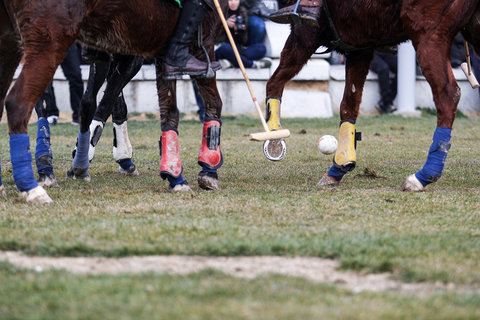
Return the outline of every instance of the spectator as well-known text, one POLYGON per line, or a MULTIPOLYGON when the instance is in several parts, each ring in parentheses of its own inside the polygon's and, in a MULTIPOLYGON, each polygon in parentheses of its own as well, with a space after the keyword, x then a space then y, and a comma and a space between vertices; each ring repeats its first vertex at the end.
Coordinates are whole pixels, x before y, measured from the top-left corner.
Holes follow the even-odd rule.
POLYGON ((327 60, 331 65, 341 65, 345 64, 345 56, 342 54, 332 50, 331 55, 327 60))
POLYGON ((386 114, 395 112, 398 108, 392 104, 397 94, 397 53, 389 53, 374 51, 374 57, 371 64, 370 69, 378 75, 378 80, 381 98, 375 107, 381 114, 386 114), (394 73, 394 78, 390 79, 390 73, 394 73))
POLYGON ((248 21, 247 27, 248 29, 248 45, 263 43, 266 33, 266 29, 264 19, 267 18, 272 11, 266 7, 262 0, 243 0, 242 5, 247 9, 248 21))
MULTIPOLYGON (((81 54, 80 47, 74 43, 70 48, 66 56, 60 65, 65 76, 69 82, 70 106, 73 112, 72 117, 72 124, 77 125, 79 124, 79 111, 81 99, 83 95, 83 84, 80 67, 81 59, 81 54)), ((52 83, 50 83, 46 90, 42 95, 37 104, 41 104, 45 101, 46 105, 45 116, 50 124, 54 125, 58 122, 59 111, 56 102, 52 83)))
MULTIPOLYGON (((256 43, 248 45, 249 42, 247 29, 248 21, 246 8, 242 5, 240 5, 240 0, 229 0, 229 9, 227 15, 227 23, 239 52, 243 63, 246 68, 267 68, 271 66, 271 59, 265 58, 266 48, 263 43, 256 43)), ((228 42, 224 42, 215 52, 216 59, 220 61, 223 68, 227 68, 231 66, 239 67, 232 47, 228 42)), ((223 36, 224 41, 226 40, 224 34, 223 36)))

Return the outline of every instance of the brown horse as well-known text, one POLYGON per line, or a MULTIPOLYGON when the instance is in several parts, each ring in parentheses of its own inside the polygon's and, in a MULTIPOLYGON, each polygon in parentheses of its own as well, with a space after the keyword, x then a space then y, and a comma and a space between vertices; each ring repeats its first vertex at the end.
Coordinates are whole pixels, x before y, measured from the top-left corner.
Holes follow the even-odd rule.
MULTIPOLYGON (((356 138, 355 123, 358 117, 363 88, 372 58, 374 49, 395 45, 404 41, 411 39, 416 50, 418 62, 432 90, 437 111, 437 126, 427 160, 423 168, 406 179, 402 186, 403 191, 423 191, 427 184, 434 182, 440 178, 450 145, 451 130, 455 117, 460 93, 449 62, 449 53, 453 38, 461 30, 466 38, 480 53, 480 23, 478 7, 479 0, 367 0, 320 0, 321 7, 317 25, 298 24, 292 25, 291 32, 281 54, 280 64, 268 82, 266 90, 268 114, 279 114, 280 102, 286 82, 295 76, 320 45, 346 54, 346 80, 343 99, 340 105, 340 113, 339 146, 334 157, 333 165, 317 185, 337 185, 347 172, 353 170, 356 164, 355 142, 356 138)), ((271 128, 279 125, 270 123, 271 128)), ((278 116, 272 118, 275 123, 278 116)))
MULTIPOLYGON (((8 120, 12 166, 15 183, 27 201, 47 203, 52 201, 43 189, 36 184, 33 174, 27 129, 28 121, 36 102, 52 78, 57 67, 74 41, 78 39, 89 46, 107 52, 128 55, 154 56, 160 58, 164 55, 168 41, 174 30, 180 11, 178 5, 172 0, 0 0, 0 104, 6 106, 8 120), (25 62, 20 75, 6 98, 5 97, 13 75, 23 55, 25 62)), ((167 141, 168 145, 162 152, 161 173, 163 178, 168 178, 173 191, 190 189, 182 176, 182 168, 178 152, 178 128, 179 114, 175 97, 176 88, 175 81, 163 81, 161 65, 157 69, 157 87, 160 105, 162 133, 162 142, 167 141)), ((209 133, 204 135, 199 161, 203 168, 199 175, 199 183, 201 187, 210 189, 218 187, 216 169, 221 165, 222 159, 219 145, 220 123, 222 104, 214 78, 198 79, 199 90, 204 100, 209 127, 203 129, 209 133), (216 132, 216 136, 210 139, 209 132, 216 132), (205 148, 207 138, 210 144, 205 148)), ((77 156, 82 155, 84 159, 73 163, 74 176, 82 178, 88 176, 88 127, 91 119, 82 118, 77 156)), ((214 57, 213 45, 220 23, 214 11, 210 10, 202 25, 204 32, 202 37, 209 59, 214 57)), ((202 49, 193 48, 193 54, 202 59, 206 59, 202 49)), ((221 0, 222 8, 226 11, 227 4, 226 0, 221 0)), ((0 179, 0 192, 4 189, 0 179)))

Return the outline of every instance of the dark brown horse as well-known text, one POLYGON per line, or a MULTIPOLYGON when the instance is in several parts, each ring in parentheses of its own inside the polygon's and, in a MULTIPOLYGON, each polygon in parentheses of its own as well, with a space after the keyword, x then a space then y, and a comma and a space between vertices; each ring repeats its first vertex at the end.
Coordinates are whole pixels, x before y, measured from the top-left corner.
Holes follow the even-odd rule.
MULTIPOLYGON (((434 182, 440 178, 450 145, 451 131, 460 97, 460 91, 452 72, 449 60, 449 53, 453 38, 461 30, 465 37, 480 53, 480 26, 478 8, 479 0, 402 0, 320 0, 321 6, 318 26, 296 24, 292 25, 291 32, 281 54, 280 64, 268 82, 266 91, 269 114, 279 113, 279 106, 285 84, 296 75, 320 45, 346 54, 346 80, 343 98, 340 107, 340 115, 339 146, 335 154, 333 165, 320 181, 319 185, 339 184, 344 175, 355 168, 356 160, 355 141, 356 137, 355 124, 358 116, 362 93, 374 49, 395 45, 410 38, 416 50, 418 62, 432 90, 437 111, 437 127, 425 166, 418 172, 408 177, 402 186, 403 191, 423 191, 427 184, 434 182)), ((274 122, 269 125, 275 127, 274 122)))
MULTIPOLYGON (((55 71, 73 42, 78 39, 89 46, 106 52, 123 54, 162 57, 173 31, 180 12, 178 5, 172 0, 0 0, 0 104, 6 106, 10 138, 10 144, 13 174, 16 185, 26 200, 44 203, 52 202, 42 187, 37 186, 33 174, 27 129, 28 120, 36 102, 52 78, 55 71), (6 99, 5 97, 13 75, 23 55, 25 60, 22 71, 6 99)), ((177 130, 179 117, 175 96, 176 89, 175 82, 163 80, 161 66, 157 70, 157 86, 160 102, 162 131, 170 133, 177 130)), ((222 104, 216 85, 215 77, 208 79, 198 79, 200 93, 205 101, 206 115, 219 129, 222 104)), ((177 186, 170 178, 178 182, 181 190, 185 190, 188 185, 181 180, 181 163, 178 155, 178 135, 170 134, 175 141, 169 146, 168 151, 176 147, 177 153, 163 154, 161 166, 163 178, 169 178, 172 188, 177 186)), ((206 171, 202 170, 199 176, 199 184, 204 177, 210 186, 215 184, 217 178, 216 170, 221 164, 220 148, 216 144, 213 156, 220 160, 211 163, 204 158, 211 159, 210 150, 202 145, 199 161, 206 171)), ((211 10, 205 19, 202 27, 204 31, 203 41, 210 59, 214 58, 213 45, 220 23, 215 13, 211 10)), ((88 127, 91 119, 82 118, 79 136, 87 137, 87 147, 77 149, 77 157, 80 153, 87 158, 74 164, 75 175, 83 178, 88 167, 88 127)), ((202 59, 206 59, 201 49, 193 48, 193 54, 202 59)), ((227 1, 221 0, 222 6, 226 12, 227 1)), ((0 179, 0 191, 4 189, 0 179)))

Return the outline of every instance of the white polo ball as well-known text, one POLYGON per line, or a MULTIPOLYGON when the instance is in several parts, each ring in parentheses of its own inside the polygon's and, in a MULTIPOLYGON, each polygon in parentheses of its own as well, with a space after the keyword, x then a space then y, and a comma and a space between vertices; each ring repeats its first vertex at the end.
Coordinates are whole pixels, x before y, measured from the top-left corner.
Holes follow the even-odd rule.
POLYGON ((330 135, 325 135, 321 137, 320 138, 318 142, 318 148, 320 152, 327 155, 331 154, 335 152, 338 146, 338 142, 336 138, 334 136, 330 135))

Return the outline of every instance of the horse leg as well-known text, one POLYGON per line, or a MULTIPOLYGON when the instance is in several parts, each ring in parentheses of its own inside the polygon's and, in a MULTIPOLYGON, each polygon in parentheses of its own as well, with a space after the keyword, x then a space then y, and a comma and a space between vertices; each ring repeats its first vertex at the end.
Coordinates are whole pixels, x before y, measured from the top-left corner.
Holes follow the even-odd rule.
POLYGON ((163 180, 167 179, 169 182, 169 191, 174 193, 179 192, 187 192, 192 191, 183 175, 183 169, 180 158, 178 133, 179 113, 176 102, 176 81, 172 80, 165 80, 162 78, 163 68, 162 62, 156 59, 156 69, 157 87, 160 110, 161 124, 162 133, 159 142, 161 160, 160 165, 160 175, 163 180))
MULTIPOLYGON (((88 162, 92 161, 96 146, 102 134, 105 123, 113 112, 114 130, 114 145, 113 152, 115 160, 119 163, 119 167, 118 171, 122 174, 133 175, 138 175, 136 168, 131 160, 132 154, 132 149, 128 135, 126 120, 127 118, 127 108, 121 91, 126 84, 132 79, 141 67, 143 61, 142 57, 122 55, 116 55, 114 61, 110 64, 110 58, 106 59, 105 57, 97 58, 93 65, 93 70, 91 68, 87 91, 82 100, 82 125, 86 126, 89 125, 89 138, 90 143, 88 151, 88 162), (97 108, 96 105, 96 95, 106 77, 107 79, 107 86, 104 94, 97 108), (92 87, 92 92, 88 89, 92 87), (91 111, 94 110, 95 114, 91 111)), ((75 176, 73 168, 69 170, 71 176, 75 176)), ((82 157, 82 162, 86 162, 84 153, 82 157)), ((85 176, 85 171, 79 173, 85 176)), ((80 132, 79 137, 85 133, 80 132)), ((103 53, 99 52, 97 57, 103 53)), ((78 173, 80 169, 76 169, 78 173)))
POLYGON ((72 152, 73 163, 71 168, 67 172, 67 177, 81 180, 90 181, 90 177, 88 173, 89 163, 93 158, 96 145, 103 129, 104 123, 97 124, 92 121, 92 116, 97 108, 97 95, 107 76, 111 63, 109 55, 103 52, 90 50, 89 53, 94 55, 93 60, 90 65, 89 76, 86 89, 82 98, 80 105, 80 128, 75 149, 72 152))
POLYGON ((364 84, 368 73, 370 63, 373 58, 373 51, 368 50, 349 54, 346 60, 346 80, 343 98, 340 107, 340 112, 339 145, 335 153, 332 166, 326 174, 321 179, 317 185, 319 186, 330 185, 338 185, 345 174, 355 168, 356 164, 356 146, 357 136, 355 128, 355 123, 358 116, 364 84))
POLYGON ((133 149, 129 138, 127 126, 128 110, 122 91, 120 95, 117 99, 113 107, 112 117, 114 138, 113 143, 113 156, 115 160, 119 165, 118 170, 119 174, 131 176, 137 176, 140 174, 132 160, 133 153, 133 149))
POLYGON ((53 160, 53 156, 51 148, 50 131, 49 123, 46 116, 45 100, 49 94, 54 94, 50 83, 45 92, 37 102, 35 106, 35 110, 38 118, 37 125, 37 135, 36 142, 35 159, 38 176, 37 183, 43 187, 51 187, 58 188, 59 186, 54 173, 53 160))
POLYGON ((128 112, 122 90, 127 84, 139 71, 143 63, 144 59, 138 56, 130 56, 116 55, 114 61, 115 68, 109 78, 107 87, 111 85, 115 87, 115 90, 105 92, 112 92, 112 97, 105 95, 102 99, 95 115, 94 120, 99 120, 105 122, 109 115, 112 114, 113 128, 114 137, 113 144, 113 154, 115 161, 119 164, 118 171, 121 174, 134 176, 139 174, 132 160, 133 150, 128 136, 127 121, 128 112), (111 100, 116 97, 115 101, 111 100), (119 93, 116 92, 120 89, 119 93))
MULTIPOLYGON (((89 76, 86 89, 82 97, 79 113, 83 110, 97 110, 97 95, 107 76, 111 63, 110 55, 106 53, 88 48, 84 50, 86 58, 90 63, 89 76)), ((97 134, 100 135, 104 125, 101 121, 99 126, 93 126, 94 120, 92 120, 89 128, 91 133, 90 140, 90 145, 88 155, 89 162, 91 162, 93 158, 96 144, 98 140, 95 138, 97 134)), ((89 124, 85 116, 85 121, 80 123, 83 132, 85 127, 89 124)), ((74 159, 76 155, 78 140, 72 154, 72 159, 74 159)))
POLYGON ((442 25, 441 30, 428 30, 427 32, 415 30, 415 23, 409 23, 407 18, 407 27, 414 36, 412 36, 412 41, 417 53, 417 59, 422 71, 431 87, 437 112, 437 126, 433 136, 433 141, 429 150, 426 162, 421 170, 406 178, 405 182, 401 185, 401 190, 406 191, 423 191, 428 184, 435 182, 441 177, 448 152, 450 148, 451 132, 456 113, 458 103, 460 99, 460 90, 457 84, 450 65, 449 56, 452 39, 460 27, 453 25, 442 25), (444 30, 451 30, 448 33, 444 30))
POLYGON ((223 165, 223 157, 220 146, 221 126, 221 119, 222 102, 218 92, 215 79, 197 79, 199 92, 203 99, 205 106, 205 115, 202 136, 202 143, 198 157, 198 163, 202 168, 198 175, 197 180, 200 188, 207 190, 219 190, 218 179, 218 175, 217 170, 223 165))
MULTIPOLYGON (((41 40, 37 37, 29 38, 26 34, 27 39, 23 42, 28 43, 35 43, 35 45, 25 47, 25 63, 21 73, 10 92, 5 102, 8 119, 10 138, 10 146, 13 174, 16 185, 27 202, 51 203, 52 201, 43 188, 35 181, 31 164, 30 144, 27 129, 28 122, 32 111, 36 103, 53 77, 55 71, 69 47, 74 42, 74 37, 68 38, 64 38, 64 42, 60 44, 54 44, 46 40, 41 40), (44 72, 37 72, 40 68, 44 72)), ((54 39, 57 38, 53 35, 47 39, 54 39)))
MULTIPOLYGON (((22 51, 19 45, 20 39, 9 19, 8 15, 2 2, 0 5, 0 120, 1 120, 3 113, 4 100, 13 78, 13 76, 22 56, 22 51)), ((1 159, 0 161, 0 196, 5 196, 6 194, 1 177, 1 159)))
MULTIPOLYGON (((267 125, 270 130, 278 130, 282 128, 280 121, 281 99, 286 83, 292 79, 303 67, 319 45, 320 44, 311 39, 316 39, 318 28, 294 26, 291 33, 288 38, 282 51, 279 65, 267 83, 266 90, 267 95, 266 100, 266 119, 267 125)), ((264 152, 268 160, 276 161, 280 160, 285 156, 286 150, 286 143, 283 138, 276 140, 267 140, 264 144, 264 152)))

